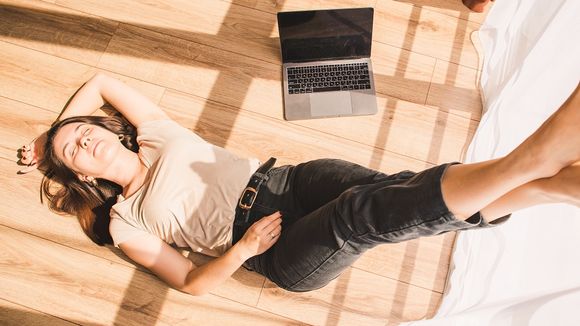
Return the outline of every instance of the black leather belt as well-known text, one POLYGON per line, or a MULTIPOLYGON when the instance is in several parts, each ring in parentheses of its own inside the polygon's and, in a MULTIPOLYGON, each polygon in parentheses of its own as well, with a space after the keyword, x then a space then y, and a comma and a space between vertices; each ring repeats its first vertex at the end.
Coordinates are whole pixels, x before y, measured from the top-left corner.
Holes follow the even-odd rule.
MULTIPOLYGON (((237 215, 242 219, 243 223, 247 223, 249 218, 249 212, 253 205, 262 184, 268 180, 269 178, 266 173, 273 167, 277 159, 272 157, 270 159, 260 166, 252 176, 249 181, 246 187, 242 193, 240 197, 236 211, 237 215)), ((241 223, 236 217, 236 224, 241 223)))

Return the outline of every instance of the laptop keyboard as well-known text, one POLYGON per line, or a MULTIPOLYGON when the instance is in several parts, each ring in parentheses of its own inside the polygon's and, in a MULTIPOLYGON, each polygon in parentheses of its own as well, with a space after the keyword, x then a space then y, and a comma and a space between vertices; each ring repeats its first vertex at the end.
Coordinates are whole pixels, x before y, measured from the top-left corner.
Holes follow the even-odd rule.
POLYGON ((367 63, 354 63, 350 64, 342 64, 292 67, 287 68, 288 84, 289 94, 311 93, 315 92, 338 91, 350 90, 369 89, 371 88, 369 72, 367 63))

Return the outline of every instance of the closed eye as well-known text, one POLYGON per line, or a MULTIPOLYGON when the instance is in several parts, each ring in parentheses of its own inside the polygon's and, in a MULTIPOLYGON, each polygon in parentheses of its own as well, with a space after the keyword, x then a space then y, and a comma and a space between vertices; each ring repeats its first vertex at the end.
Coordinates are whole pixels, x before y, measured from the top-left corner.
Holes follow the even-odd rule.
MULTIPOLYGON (((75 156, 73 155, 77 153, 78 146, 75 145, 72 149, 70 153, 71 158, 73 156, 75 156)), ((90 133, 90 128, 86 128, 82 133, 83 136, 85 136, 90 133)))

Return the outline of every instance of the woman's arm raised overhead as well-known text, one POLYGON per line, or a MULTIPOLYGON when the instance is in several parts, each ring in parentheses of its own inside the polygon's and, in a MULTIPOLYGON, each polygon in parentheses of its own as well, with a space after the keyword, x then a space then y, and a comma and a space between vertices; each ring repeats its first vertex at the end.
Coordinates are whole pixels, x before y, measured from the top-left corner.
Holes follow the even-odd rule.
POLYGON ((57 120, 62 120, 70 117, 77 116, 91 115, 106 103, 110 104, 132 124, 137 127, 145 121, 164 119, 168 118, 164 111, 149 99, 121 81, 105 74, 100 72, 95 75, 80 88, 60 115, 57 120))
MULTIPOLYGON (((110 104, 128 120, 132 124, 137 127, 144 122, 154 120, 167 119, 168 117, 163 110, 149 99, 121 81, 115 78, 109 76, 104 73, 98 72, 80 88, 78 89, 57 119, 57 121, 76 116, 88 116, 94 113, 106 103, 110 104)), ((25 145, 20 148, 21 164, 28 165, 23 169, 18 173, 27 173, 37 168, 39 162, 42 160, 44 143, 46 140, 46 134, 42 133, 28 145, 25 145)))

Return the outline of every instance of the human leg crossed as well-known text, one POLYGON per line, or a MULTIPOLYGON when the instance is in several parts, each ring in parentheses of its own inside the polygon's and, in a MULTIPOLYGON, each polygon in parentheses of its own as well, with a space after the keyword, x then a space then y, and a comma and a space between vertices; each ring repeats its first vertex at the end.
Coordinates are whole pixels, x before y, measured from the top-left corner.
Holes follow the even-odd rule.
POLYGON ((452 212, 459 218, 465 219, 484 208, 508 193, 534 180, 553 176, 563 168, 572 164, 580 159, 580 105, 580 85, 559 109, 529 137, 524 142, 503 158, 477 163, 457 165, 450 167, 445 175, 442 185, 442 190, 445 201, 452 212))
POLYGON ((493 202, 481 210, 481 215, 486 221, 491 223, 513 212, 526 208, 541 204, 560 203, 565 203, 577 206, 580 206, 580 163, 576 163, 563 169, 553 177, 538 179, 521 186, 511 191, 493 202))

